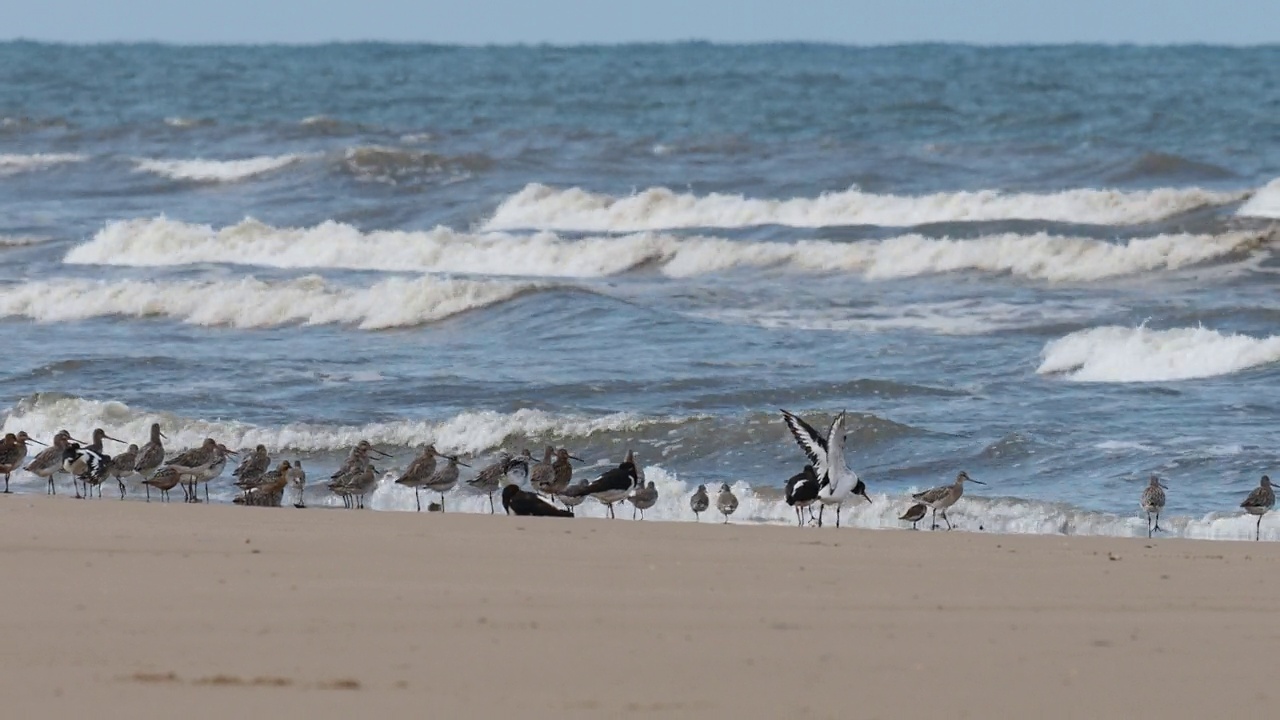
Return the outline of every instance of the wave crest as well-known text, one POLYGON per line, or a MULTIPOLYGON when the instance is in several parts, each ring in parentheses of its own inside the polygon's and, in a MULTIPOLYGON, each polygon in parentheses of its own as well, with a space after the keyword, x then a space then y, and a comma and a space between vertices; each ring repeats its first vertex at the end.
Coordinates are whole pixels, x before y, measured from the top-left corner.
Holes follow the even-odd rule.
POLYGON ((1048 343, 1043 350, 1039 374, 1060 374, 1071 380, 1083 382, 1152 382, 1186 380, 1224 375, 1280 361, 1280 336, 1260 338, 1237 334, 1225 334, 1202 327, 1153 330, 1143 327, 1104 326, 1076 332, 1048 343))
POLYGON ((177 181, 224 183, 241 181, 277 170, 302 160, 307 156, 296 154, 276 156, 263 156, 234 160, 192 159, 151 159, 143 158, 135 160, 135 168, 141 172, 148 172, 177 181))
POLYGON ((944 222, 968 222, 1019 219, 1105 225, 1125 225, 1152 222, 1203 206, 1223 204, 1242 199, 1247 193, 1215 192, 1198 188, 1127 191, 1103 189, 1078 189, 1046 194, 1006 193, 993 190, 952 192, 920 196, 883 195, 851 190, 823 194, 817 198, 761 199, 714 193, 701 197, 656 186, 625 198, 590 192, 579 188, 559 189, 534 182, 501 203, 483 228, 490 230, 534 229, 623 232, 680 228, 735 228, 768 225, 807 227, 866 225, 905 227, 944 222))
POLYGON ((35 154, 0 154, 0 176, 10 175, 47 168, 63 164, 82 162, 88 159, 86 155, 67 153, 37 153, 35 154))
POLYGON ((267 282, 250 277, 232 281, 101 281, 70 279, 28 282, 0 288, 0 316, 29 318, 46 322, 61 322, 113 316, 165 317, 196 325, 256 328, 295 324, 349 324, 365 331, 414 326, 438 321, 463 312, 507 301, 523 293, 548 287, 532 283, 507 283, 426 277, 416 278, 391 278, 361 289, 330 284, 315 275, 292 280, 267 282))
POLYGON ((1271 241, 1267 234, 1238 232, 1218 235, 1169 234, 1118 242, 1044 234, 999 234, 964 240, 932 238, 917 234, 855 242, 812 240, 793 242, 756 242, 647 233, 621 236, 564 239, 551 232, 518 235, 496 232, 469 235, 443 226, 424 231, 364 231, 332 220, 310 228, 276 228, 251 219, 220 229, 161 218, 111 222, 87 242, 72 249, 64 260, 71 264, 162 266, 204 263, 229 263, 286 268, 329 268, 559 277, 605 277, 652 265, 669 277, 692 277, 743 268, 778 267, 808 273, 853 273, 875 280, 965 271, 1001 273, 1055 282, 1087 282, 1152 271, 1173 270, 1253 250, 1271 241))

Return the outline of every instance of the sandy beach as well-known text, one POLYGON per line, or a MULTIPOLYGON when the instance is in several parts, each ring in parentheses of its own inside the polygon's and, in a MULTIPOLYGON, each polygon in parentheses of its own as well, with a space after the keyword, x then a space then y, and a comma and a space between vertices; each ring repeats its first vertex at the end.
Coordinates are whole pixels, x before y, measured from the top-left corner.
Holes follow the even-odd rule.
POLYGON ((531 717, 672 716, 701 717, 1192 717, 1265 711, 1280 694, 1273 653, 1280 630, 1280 545, 1270 543, 1082 538, 641 522, 147 504, 16 495, 0 497, 0 564, 4 579, 0 687, 8 717, 218 717, 489 716, 531 717))

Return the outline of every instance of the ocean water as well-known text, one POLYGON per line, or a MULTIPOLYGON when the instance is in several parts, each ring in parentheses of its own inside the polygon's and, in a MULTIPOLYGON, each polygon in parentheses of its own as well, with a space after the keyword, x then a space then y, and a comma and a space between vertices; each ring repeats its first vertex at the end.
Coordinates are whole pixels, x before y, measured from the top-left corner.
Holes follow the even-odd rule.
MULTIPOLYGON (((1280 48, 708 46, 470 48, 367 44, 297 47, 70 46, 0 43, 0 300, 2 428, 45 439, 62 426, 82 435, 98 426, 140 444, 151 421, 162 422, 176 449, 211 435, 237 448, 265 442, 278 459, 302 458, 315 486, 360 437, 394 453, 381 470, 394 473, 426 441, 482 464, 499 449, 564 445, 587 461, 577 472, 595 474, 633 448, 663 496, 650 518, 691 520, 686 498, 696 484, 732 483, 744 500, 736 522, 792 522, 779 488, 804 462, 777 413, 784 407, 823 425, 838 410, 851 413, 848 456, 875 502, 848 510, 855 526, 895 528, 909 492, 949 481, 961 468, 980 480, 951 515, 968 530, 1133 535, 1146 530, 1137 499, 1153 471, 1170 486, 1166 528, 1189 537, 1247 538, 1254 528, 1235 508, 1264 472, 1280 473, 1280 234, 1280 48)), ((413 494, 384 481, 370 501, 376 509, 413 509, 413 494)), ((458 489, 449 508, 487 512, 487 501, 458 489)), ((16 489, 40 493, 42 482, 18 472, 16 489)), ((1263 536, 1280 540, 1280 519, 1264 519, 1263 536)), ((338 503, 314 488, 312 504, 338 503)))

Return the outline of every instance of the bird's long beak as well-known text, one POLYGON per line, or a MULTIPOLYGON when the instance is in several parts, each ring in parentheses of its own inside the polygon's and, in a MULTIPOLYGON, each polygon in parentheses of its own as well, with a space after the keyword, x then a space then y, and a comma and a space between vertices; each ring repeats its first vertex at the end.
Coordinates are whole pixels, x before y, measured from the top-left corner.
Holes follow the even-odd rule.
POLYGON ((1158 482, 1157 484, 1163 489, 1168 489, 1168 486, 1158 482))
POLYGON ((68 439, 70 443, 71 442, 81 445, 85 445, 89 444, 81 440, 77 439, 73 437, 69 437, 68 439))
POLYGON ((42 446, 47 446, 47 444, 40 441, 36 440, 33 438, 27 438, 27 442, 32 442, 42 446))
POLYGON ((163 439, 167 440, 169 439, 167 435, 166 436, 163 432, 159 432, 159 436, 163 439))
POLYGON ((105 439, 108 439, 125 445, 124 441, 120 440, 117 438, 108 435, 104 435, 105 439))
POLYGON ((970 478, 968 478, 968 481, 971 482, 978 484, 986 485, 987 483, 970 478))
POLYGON ((861 495, 869 504, 873 502, 869 495, 864 491, 861 495))
POLYGON ((576 456, 570 455, 568 455, 569 459, 578 461, 579 462, 585 462, 580 458, 576 456))
POLYGON ((450 456, 449 459, 464 467, 471 467, 469 464, 462 462, 455 456, 450 456))
POLYGON ((371 447, 370 452, 376 453, 384 458, 388 458, 392 457, 391 454, 387 453, 371 447))

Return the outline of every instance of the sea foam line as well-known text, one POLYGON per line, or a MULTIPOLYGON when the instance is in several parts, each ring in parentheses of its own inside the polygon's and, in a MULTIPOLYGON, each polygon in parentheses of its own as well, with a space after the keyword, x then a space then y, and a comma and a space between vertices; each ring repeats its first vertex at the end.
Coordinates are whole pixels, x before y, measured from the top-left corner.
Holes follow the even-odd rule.
POLYGON ((151 173, 174 180, 196 182, 236 182, 271 172, 305 159, 307 155, 291 154, 278 156, 263 156, 231 160, 221 160, 197 158, 193 159, 161 159, 139 158, 134 160, 137 171, 151 173))
POLYGON ((227 263, 286 268, 330 268, 555 277, 605 277, 652 265, 669 277, 693 277, 744 268, 777 268, 806 273, 849 273, 876 280, 968 271, 1000 273, 1054 282, 1086 282, 1146 272, 1178 269, 1255 249, 1271 241, 1266 233, 1235 232, 1218 235, 1165 234, 1116 242, 1090 238, 1005 233, 969 239, 933 238, 918 234, 854 242, 807 240, 795 242, 753 242, 711 237, 683 237, 647 232, 615 237, 562 238, 550 232, 521 235, 498 232, 472 234, 441 227, 423 231, 363 231, 332 220, 310 228, 278 228, 250 219, 222 228, 181 222, 162 217, 110 222, 89 241, 73 248, 64 259, 67 263, 143 266, 227 263))
POLYGON ((0 175, 10 175, 28 171, 43 169, 57 165, 87 161, 87 156, 79 154, 63 153, 38 153, 36 154, 0 154, 0 175))
POLYGON ((426 277, 414 278, 391 278, 363 288, 334 285, 314 275, 292 280, 267 282, 251 277, 230 281, 101 281, 74 279, 35 281, 0 287, 0 317, 25 317, 44 322, 63 322, 110 316, 165 317, 196 325, 254 328, 296 324, 349 324, 366 331, 420 325, 512 299, 519 294, 549 287, 538 283, 510 283, 426 277))
POLYGON ((1239 334, 1226 334, 1203 327, 1154 330, 1144 327, 1105 326, 1075 332, 1046 344, 1037 373, 1061 375, 1068 379, 1081 382, 1152 382, 1184 380, 1220 376, 1270 364, 1280 361, 1280 335, 1260 338, 1239 334))
POLYGON ((620 232, 682 228, 734 228, 767 225, 810 227, 861 225, 908 227, 929 223, 989 221, 1019 219, 1106 225, 1125 225, 1152 222, 1200 207, 1225 204, 1245 198, 1249 192, 1216 192, 1194 187, 1128 191, 1109 189, 1075 189, 1052 193, 1006 193, 994 190, 947 192, 918 196, 871 194, 856 189, 827 193, 814 198, 762 199, 715 193, 700 196, 656 186, 629 196, 612 196, 576 188, 561 189, 533 183, 503 201, 484 225, 487 230, 537 229, 620 232))

